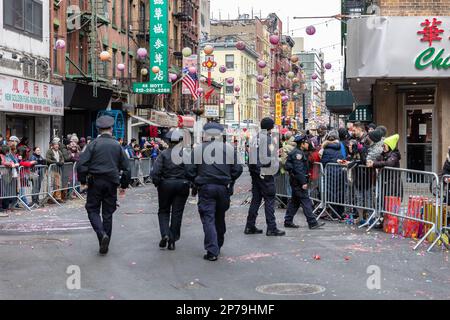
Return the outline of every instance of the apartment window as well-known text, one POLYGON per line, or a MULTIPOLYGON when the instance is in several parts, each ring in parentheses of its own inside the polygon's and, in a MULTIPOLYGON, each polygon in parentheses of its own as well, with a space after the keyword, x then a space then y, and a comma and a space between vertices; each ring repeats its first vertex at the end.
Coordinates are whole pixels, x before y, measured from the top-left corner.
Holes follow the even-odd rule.
POLYGON ((234 69, 234 55, 226 55, 225 59, 226 61, 226 68, 228 69, 232 69, 230 70, 234 69))
POLYGON ((125 18, 125 0, 121 0, 121 5, 120 9, 121 13, 121 29, 123 30, 127 29, 124 27, 126 27, 125 18))
POLYGON ((35 37, 42 38, 43 18, 42 2, 37 0, 4 0, 3 13, 4 25, 29 34, 35 37))
POLYGON ((234 105, 232 104, 227 104, 226 107, 226 112, 225 116, 226 120, 232 120, 230 121, 234 120, 234 105))
POLYGON ((54 31, 53 52, 53 72, 54 74, 58 74, 59 73, 58 62, 58 50, 56 47, 56 42, 59 38, 57 34, 58 30, 56 28, 54 31))
POLYGON ((234 92, 234 86, 232 85, 228 85, 227 83, 226 88, 226 94, 233 94, 234 92))
POLYGON ((146 19, 146 12, 145 3, 141 1, 140 3, 139 12, 140 21, 139 22, 139 28, 141 33, 145 33, 146 19))
POLYGON ((129 28, 129 26, 127 26, 132 24, 132 14, 133 0, 130 0, 128 4, 128 19, 127 21, 128 25, 126 26, 126 30, 130 29, 129 28))
POLYGON ((116 23, 116 0, 112 0, 112 15, 111 20, 113 25, 117 24, 116 23))
POLYGON ((117 57, 117 50, 113 50, 112 61, 112 76, 114 80, 116 77, 116 73, 117 57))

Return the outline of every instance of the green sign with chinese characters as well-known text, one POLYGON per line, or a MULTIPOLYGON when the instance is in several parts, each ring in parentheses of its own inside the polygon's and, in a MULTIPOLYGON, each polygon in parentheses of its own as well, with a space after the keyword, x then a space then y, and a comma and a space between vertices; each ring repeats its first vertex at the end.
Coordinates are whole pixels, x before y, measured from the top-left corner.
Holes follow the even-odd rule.
POLYGON ((133 93, 150 94, 170 94, 172 91, 172 86, 169 80, 169 58, 168 49, 169 51, 168 36, 169 15, 168 4, 169 0, 150 0, 150 51, 150 70, 157 66, 161 70, 157 73, 150 72, 149 83, 133 83, 133 93))

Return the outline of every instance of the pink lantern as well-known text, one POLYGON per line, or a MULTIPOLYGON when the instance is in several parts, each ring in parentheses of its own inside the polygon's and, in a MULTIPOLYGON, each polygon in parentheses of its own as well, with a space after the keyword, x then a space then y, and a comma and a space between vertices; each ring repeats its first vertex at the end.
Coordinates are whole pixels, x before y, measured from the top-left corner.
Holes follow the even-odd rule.
POLYGON ((236 44, 236 48, 239 50, 244 50, 246 47, 245 43, 242 41, 238 41, 236 44))
POLYGON ((264 94, 263 98, 265 99, 269 99, 270 98, 269 94, 264 94))
POLYGON ((223 103, 221 104, 225 103, 225 99, 221 98, 220 101, 220 103, 223 103))
POLYGON ((257 78, 258 83, 259 82, 263 82, 265 78, 263 75, 258 75, 257 78))
POLYGON ((117 66, 117 69, 120 71, 124 71, 125 69, 125 65, 123 63, 119 63, 117 66))
POLYGON ((226 84, 230 84, 230 85, 234 83, 234 78, 227 78, 226 82, 228 83, 226 84))
POLYGON ((283 90, 279 92, 281 93, 280 94, 282 97, 286 96, 286 92, 283 90))
POLYGON ((140 59, 144 59, 147 55, 148 54, 146 49, 144 48, 140 48, 137 50, 137 54, 140 59))
POLYGON ((58 39, 55 44, 55 48, 58 49, 64 49, 66 45, 65 41, 62 39, 58 39))
POLYGON ((266 61, 262 60, 261 59, 258 63, 259 68, 263 69, 263 67, 264 69, 267 65, 266 61))
POLYGON ((309 35, 314 35, 316 33, 316 29, 312 24, 310 27, 309 25, 306 29, 306 33, 309 35))
POLYGON ((177 80, 178 78, 177 74, 171 73, 169 74, 169 78, 172 82, 177 80))
POLYGON ((311 77, 314 81, 315 80, 318 78, 318 75, 314 73, 311 77))
POLYGON ((205 83, 207 82, 207 78, 203 77, 201 77, 200 80, 200 82, 205 83))
POLYGON ((192 66, 188 68, 188 70, 190 74, 196 74, 197 72, 197 68, 192 66))
POLYGON ((236 91, 234 92, 238 92, 237 93, 241 91, 241 89, 239 85, 236 85, 234 89, 236 91))
POLYGON ((277 35, 274 34, 270 36, 269 40, 272 45, 278 45, 280 40, 280 37, 277 35))
POLYGON ((282 97, 282 102, 285 103, 288 101, 289 101, 289 96, 286 95, 282 97))
POLYGON ((198 88, 197 91, 197 93, 201 95, 204 91, 204 89, 202 88, 198 88))
POLYGON ((222 66, 219 68, 219 72, 221 73, 225 73, 227 70, 228 69, 224 66, 222 66))
POLYGON ((326 69, 328 70, 332 68, 332 64, 330 63, 326 63, 325 66, 326 69))

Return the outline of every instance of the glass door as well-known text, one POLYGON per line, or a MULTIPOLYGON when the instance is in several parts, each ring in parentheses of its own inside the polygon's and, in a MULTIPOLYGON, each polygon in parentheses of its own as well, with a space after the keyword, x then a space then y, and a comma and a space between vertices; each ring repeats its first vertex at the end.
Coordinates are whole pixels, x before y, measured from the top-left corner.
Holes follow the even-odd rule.
POLYGON ((433 145, 433 109, 423 109, 415 107, 406 110, 406 129, 407 137, 406 141, 407 161, 407 169, 426 171, 431 172, 433 169, 433 161, 432 157, 433 145))

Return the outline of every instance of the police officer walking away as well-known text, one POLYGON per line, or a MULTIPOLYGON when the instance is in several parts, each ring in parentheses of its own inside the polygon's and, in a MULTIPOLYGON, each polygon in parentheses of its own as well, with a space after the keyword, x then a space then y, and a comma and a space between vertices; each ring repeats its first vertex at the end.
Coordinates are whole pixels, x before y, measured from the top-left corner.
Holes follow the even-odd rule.
POLYGON ((183 161, 183 151, 182 144, 179 142, 183 140, 183 131, 179 129, 168 131, 166 138, 170 144, 169 148, 165 150, 160 154, 155 163, 151 172, 152 183, 157 187, 159 205, 158 216, 161 235, 161 239, 159 246, 161 249, 166 248, 170 250, 175 250, 175 242, 179 240, 183 214, 186 202, 189 196, 190 184, 187 178, 183 161))
POLYGON ((82 185, 88 184, 86 208, 90 222, 98 237, 100 249, 100 254, 107 254, 112 232, 112 219, 117 207, 117 189, 120 184, 120 193, 123 195, 130 182, 130 170, 128 160, 121 147, 115 140, 112 135, 112 129, 114 125, 114 119, 109 116, 102 116, 96 120, 96 125, 101 135, 87 146, 86 150, 81 154, 80 159, 77 165, 78 179, 82 185), (102 216, 100 218, 100 209, 102 216))
POLYGON ((216 261, 220 253, 220 250, 224 243, 224 236, 226 231, 225 216, 225 212, 230 208, 230 197, 233 193, 233 186, 235 182, 240 176, 243 170, 242 164, 238 163, 237 153, 231 145, 223 142, 222 135, 224 130, 223 126, 217 123, 210 122, 203 127, 205 138, 210 140, 199 145, 193 149, 191 157, 191 164, 187 165, 187 173, 189 178, 194 182, 198 189, 198 208, 202 223, 205 236, 204 241, 204 247, 206 251, 204 259, 210 261, 216 261))
POLYGON ((262 234, 263 230, 256 228, 256 221, 259 209, 263 199, 267 226, 266 236, 284 236, 285 232, 278 229, 275 216, 275 196, 276 192, 275 188, 274 175, 277 172, 270 172, 269 168, 274 165, 278 168, 278 143, 273 139, 271 131, 275 124, 273 119, 267 117, 261 120, 261 129, 264 130, 258 134, 258 145, 256 149, 257 154, 254 163, 249 164, 249 169, 252 181, 252 199, 249 210, 244 234, 262 234), (267 155, 265 159, 261 159, 261 154, 267 155), (273 160, 277 161, 275 164, 273 160), (272 159, 272 161, 267 160, 272 159))
POLYGON ((299 225, 294 224, 293 220, 300 206, 301 206, 306 217, 309 229, 316 229, 324 225, 325 223, 318 223, 313 212, 313 205, 308 193, 309 169, 308 159, 305 153, 305 151, 309 150, 309 143, 306 135, 302 134, 296 136, 294 140, 297 144, 297 146, 288 156, 285 166, 286 171, 288 171, 290 176, 290 183, 292 191, 292 196, 289 202, 285 217, 284 227, 289 228, 299 228, 299 225))

